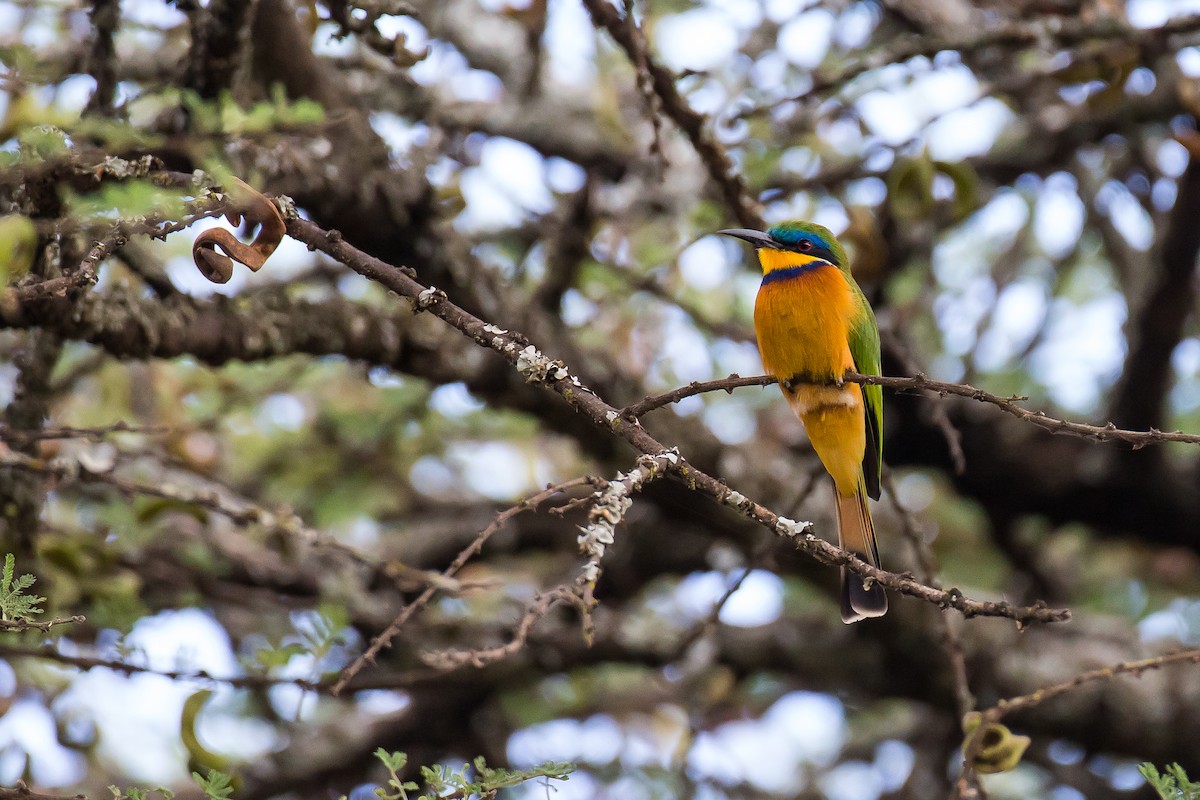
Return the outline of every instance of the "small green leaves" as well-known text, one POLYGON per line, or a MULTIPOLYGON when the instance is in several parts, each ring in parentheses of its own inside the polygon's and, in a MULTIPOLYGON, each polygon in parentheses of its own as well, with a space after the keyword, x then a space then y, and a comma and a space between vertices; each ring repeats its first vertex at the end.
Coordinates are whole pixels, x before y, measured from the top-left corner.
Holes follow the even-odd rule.
POLYGON ((1191 781, 1185 771, 1177 762, 1166 767, 1164 773, 1160 773, 1154 765, 1148 762, 1139 766, 1139 770, 1162 800, 1200 800, 1200 782, 1191 781))
POLYGON ((174 792, 166 787, 159 786, 152 790, 140 787, 130 787, 123 791, 118 787, 114 785, 109 785, 108 788, 113 796, 113 800, 147 800, 151 794, 158 794, 165 800, 173 800, 174 796, 174 792))
POLYGON ((6 554, 3 572, 0 576, 0 620, 9 621, 31 621, 34 615, 44 613, 37 606, 45 602, 46 598, 35 595, 27 595, 23 593, 37 581, 32 575, 26 574, 14 578, 15 566, 15 557, 11 554, 6 554))
MULTIPOLYGON (((256 104, 246 109, 241 108, 229 92, 224 92, 215 100, 209 100, 189 90, 181 90, 175 99, 188 111, 193 129, 199 134, 250 135, 267 133, 275 130, 300 128, 319 124, 324 121, 324 111, 319 104, 309 99, 289 100, 281 86, 277 85, 272 89, 270 101, 256 104)), ((163 97, 170 102, 172 94, 165 91, 163 97)))
POLYGON ((192 778, 210 800, 229 800, 234 792, 233 778, 228 774, 215 770, 209 770, 207 776, 202 776, 197 772, 192 772, 192 778))
POLYGON ((402 752, 389 752, 379 747, 374 754, 383 764, 389 775, 388 786, 394 790, 389 792, 385 787, 377 787, 375 791, 377 795, 384 800, 407 800, 409 791, 415 791, 420 787, 413 781, 402 781, 399 774, 407 764, 407 754, 402 752))
MULTIPOLYGON (((444 765, 422 766, 419 773, 429 793, 419 795, 418 800, 429 800, 449 794, 462 797, 494 798, 499 790, 539 778, 555 780, 566 780, 575 767, 570 763, 548 762, 526 770, 493 769, 487 766, 483 757, 477 757, 472 764, 464 764, 460 770, 455 771, 444 765), (473 771, 473 777, 468 776, 473 771)), ((375 791, 380 800, 409 800, 409 792, 416 792, 420 787, 417 782, 401 780, 400 773, 407 765, 407 755, 402 752, 389 752, 380 747, 375 753, 389 773, 388 788, 378 787, 375 791)))

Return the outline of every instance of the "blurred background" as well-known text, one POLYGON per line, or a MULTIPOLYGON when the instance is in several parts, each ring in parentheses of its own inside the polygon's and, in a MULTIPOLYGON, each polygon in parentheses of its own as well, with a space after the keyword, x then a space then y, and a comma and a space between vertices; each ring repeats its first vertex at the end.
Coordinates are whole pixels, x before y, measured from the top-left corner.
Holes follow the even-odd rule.
MULTIPOLYGON (((116 218, 182 214, 177 197, 118 172, 147 153, 173 172, 208 171, 293 197, 301 213, 500 327, 519 331, 618 408, 691 381, 761 373, 750 317, 760 276, 743 247, 714 230, 802 217, 837 231, 881 323, 885 373, 970 383, 1058 417, 1135 429, 1200 430, 1200 335, 1196 257, 1200 247, 1200 2, 1061 0, 971 4, 963 0, 638 0, 418 0, 390 2, 0 1, 0 247, 8 249, 4 280, 19 287, 75 269, 116 218)), ((638 495, 604 562, 590 648, 573 608, 550 610, 507 659, 456 668, 429 655, 505 645, 538 593, 575 580, 586 486, 508 521, 453 580, 437 576, 500 512, 550 483, 629 470, 637 454, 445 324, 289 239, 262 269, 214 286, 191 263, 191 241, 218 218, 158 240, 139 235, 101 266, 95 288, 0 301, 1 544, 46 600, 44 618, 84 614, 86 622, 0 636, 0 784, 98 798, 139 785, 198 797, 188 773, 212 767, 236 775, 237 798, 366 796, 388 778, 375 748, 408 752, 411 765, 576 763, 569 781, 528 780, 506 796, 574 798, 945 798, 959 769, 962 732, 938 609, 894 595, 889 616, 847 628, 837 618, 836 570, 814 564, 781 539, 668 480, 638 495), (339 698, 327 682, 428 585, 439 593, 339 698), (59 458, 85 469, 47 474, 9 455, 59 458)), ((885 456, 893 489, 874 507, 885 569, 919 570, 912 541, 930 544, 943 582, 975 597, 1071 607, 1072 622, 1019 630, 1009 620, 954 618, 972 691, 981 707, 1088 669, 1200 643, 1200 450, 1187 443, 1134 448, 1050 434, 978 402, 886 393, 885 456)), ((984 779, 991 798, 1150 798, 1137 764, 1200 766, 1200 670, 1187 665, 1094 685, 1009 719, 1033 744, 1016 770, 984 779)), ((801 428, 773 386, 693 397, 645 416, 647 430, 741 493, 832 537, 831 491, 801 428)))

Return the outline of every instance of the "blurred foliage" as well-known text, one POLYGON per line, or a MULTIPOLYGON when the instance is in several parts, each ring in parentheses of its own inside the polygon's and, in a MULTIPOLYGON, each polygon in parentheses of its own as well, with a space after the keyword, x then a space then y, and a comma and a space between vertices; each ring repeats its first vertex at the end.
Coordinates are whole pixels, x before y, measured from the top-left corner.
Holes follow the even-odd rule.
MULTIPOLYGON (((483 758, 478 758, 456 771, 444 765, 423 766, 418 769, 422 780, 429 793, 419 794, 415 800, 431 800, 451 794, 460 797, 478 796, 483 800, 494 798, 500 790, 538 779, 566 781, 575 767, 569 763, 550 762, 528 770, 510 770, 489 768, 483 758)), ((409 792, 416 792, 422 788, 419 782, 400 779, 400 773, 407 767, 408 757, 404 752, 389 752, 381 748, 374 753, 389 774, 387 787, 378 787, 375 794, 383 800, 409 800, 409 792)))
POLYGON ((1144 763, 1139 768, 1142 774, 1158 794, 1162 800, 1197 800, 1200 796, 1200 782, 1194 782, 1190 780, 1183 767, 1176 763, 1166 767, 1164 772, 1160 772, 1154 764, 1144 763))

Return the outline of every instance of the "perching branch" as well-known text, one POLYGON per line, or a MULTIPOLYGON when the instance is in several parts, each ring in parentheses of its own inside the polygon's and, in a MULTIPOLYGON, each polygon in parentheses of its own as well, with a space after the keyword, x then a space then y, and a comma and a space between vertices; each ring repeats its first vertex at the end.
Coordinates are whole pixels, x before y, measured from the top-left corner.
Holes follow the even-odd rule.
MULTIPOLYGON (((1133 431, 1118 428, 1111 423, 1101 426, 1053 418, 1040 411, 1031 411, 1018 404, 1027 398, 1019 396, 1001 397, 966 384, 957 384, 933 380, 920 373, 910 377, 869 376, 856 373, 845 373, 843 381, 869 385, 878 385, 900 391, 913 390, 930 392, 941 396, 954 395, 994 405, 1017 418, 1056 434, 1061 433, 1102 442, 1122 441, 1137 449, 1153 444, 1169 442, 1200 444, 1200 435, 1178 431, 1170 432, 1153 429, 1146 431, 1133 431)), ((661 395, 650 396, 622 410, 621 416, 627 419, 637 419, 649 412, 692 396, 714 391, 732 392, 736 388, 751 386, 767 386, 779 382, 772 376, 743 376, 732 374, 726 378, 692 383, 661 395)))

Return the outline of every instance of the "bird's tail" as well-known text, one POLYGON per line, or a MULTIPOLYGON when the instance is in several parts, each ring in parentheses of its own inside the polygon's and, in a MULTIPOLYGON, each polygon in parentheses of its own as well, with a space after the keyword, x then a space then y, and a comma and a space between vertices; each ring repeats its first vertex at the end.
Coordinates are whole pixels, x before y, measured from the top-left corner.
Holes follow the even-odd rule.
MULTIPOLYGON (((835 490, 840 548, 853 553, 866 562, 878 568, 880 563, 876 544, 876 540, 864 485, 861 477, 854 495, 843 495, 835 490)), ((843 567, 841 578, 841 613, 844 623, 852 623, 868 617, 880 617, 888 611, 888 602, 883 587, 877 584, 866 586, 860 576, 843 567)))

